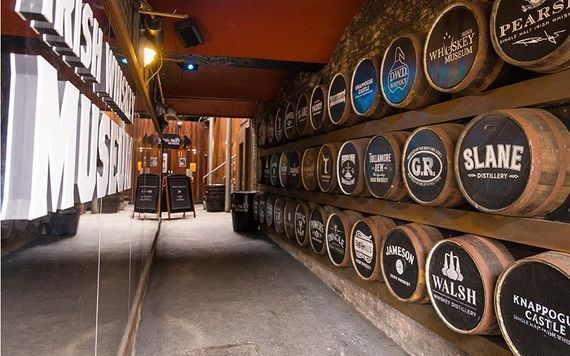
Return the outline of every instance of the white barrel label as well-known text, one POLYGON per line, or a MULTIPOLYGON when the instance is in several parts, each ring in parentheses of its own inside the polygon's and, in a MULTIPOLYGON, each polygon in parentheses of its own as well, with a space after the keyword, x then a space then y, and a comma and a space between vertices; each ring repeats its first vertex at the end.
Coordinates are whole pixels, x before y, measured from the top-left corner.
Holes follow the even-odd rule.
POLYGON ((387 235, 383 244, 382 259, 383 263, 382 267, 384 271, 386 278, 385 282, 389 285, 392 292, 402 299, 408 299, 412 297, 417 287, 419 275, 419 269, 416 252, 412 243, 408 237, 400 231, 394 230, 387 235))

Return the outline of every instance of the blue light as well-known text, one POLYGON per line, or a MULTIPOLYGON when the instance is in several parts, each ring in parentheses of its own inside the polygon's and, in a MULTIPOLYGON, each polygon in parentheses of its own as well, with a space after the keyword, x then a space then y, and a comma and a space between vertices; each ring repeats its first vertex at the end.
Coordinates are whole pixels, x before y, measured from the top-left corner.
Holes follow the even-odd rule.
POLYGON ((125 57, 123 57, 119 59, 119 62, 124 65, 128 64, 127 63, 127 58, 125 57))
POLYGON ((186 67, 188 71, 192 71, 196 69, 196 68, 195 64, 191 63, 187 63, 186 67))

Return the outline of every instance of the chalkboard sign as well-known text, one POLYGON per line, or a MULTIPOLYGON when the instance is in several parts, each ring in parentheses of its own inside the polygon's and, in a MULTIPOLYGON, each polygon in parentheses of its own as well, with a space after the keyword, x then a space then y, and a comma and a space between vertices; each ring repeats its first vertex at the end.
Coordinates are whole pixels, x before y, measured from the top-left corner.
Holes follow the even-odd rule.
POLYGON ((159 201, 158 199, 160 187, 160 177, 155 174, 142 174, 137 177, 136 197, 135 201, 134 212, 145 213, 158 213, 158 205, 159 201))
POLYGON ((181 137, 177 134, 173 134, 165 133, 164 135, 163 133, 163 138, 162 145, 163 143, 163 148, 170 149, 179 149, 182 142, 182 141, 181 137))
POLYGON ((169 213, 177 213, 194 211, 194 207, 190 179, 187 175, 176 174, 175 175, 171 175, 166 178, 167 186, 167 207, 169 213))

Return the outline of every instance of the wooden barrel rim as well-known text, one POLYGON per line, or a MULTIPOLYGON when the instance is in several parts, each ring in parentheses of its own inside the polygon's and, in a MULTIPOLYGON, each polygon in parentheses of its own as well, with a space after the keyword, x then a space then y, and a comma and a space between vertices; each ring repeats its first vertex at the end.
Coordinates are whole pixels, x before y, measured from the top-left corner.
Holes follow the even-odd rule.
POLYGON ((354 69, 352 73, 350 81, 350 86, 346 89, 351 91, 350 98, 350 105, 355 114, 362 117, 367 117, 375 113, 377 109, 378 105, 380 105, 382 96, 379 92, 382 92, 380 78, 378 74, 380 73, 379 62, 378 58, 374 57, 364 57, 359 60, 354 69), (352 89, 354 85, 356 70, 361 64, 363 62, 368 60, 371 61, 375 69, 376 74, 375 78, 377 82, 377 92, 373 101, 368 110, 363 113, 358 111, 355 106, 352 94, 352 89))
POLYGON ((421 84, 421 80, 417 80, 417 74, 413 79, 414 81, 406 98, 399 103, 395 103, 389 100, 386 95, 383 87, 384 67, 387 55, 387 54, 393 43, 402 37, 408 38, 412 43, 415 49, 417 49, 419 55, 416 56, 416 72, 423 75, 422 62, 423 50, 421 43, 420 36, 414 33, 410 33, 394 38, 387 47, 384 53, 380 67, 380 82, 382 95, 385 101, 391 105, 397 108, 404 108, 411 104, 418 93, 419 88, 421 84))
POLYGON ((535 263, 543 264, 548 266, 559 272, 570 280, 570 267, 567 269, 562 268, 554 262, 561 256, 567 256, 567 254, 555 251, 547 251, 542 253, 515 261, 508 266, 500 275, 497 280, 495 294, 493 301, 496 313, 498 323, 501 333, 512 352, 517 356, 521 355, 515 347, 510 335, 504 325, 504 319, 500 302, 503 291, 504 282, 508 275, 516 268, 526 264, 535 263))
POLYGON ((471 70, 472 68, 476 68, 486 61, 488 50, 485 39, 490 39, 489 34, 489 25, 486 19, 486 15, 482 10, 479 3, 471 3, 461 0, 445 8, 441 14, 436 19, 431 26, 426 39, 423 52, 423 59, 422 59, 425 76, 431 86, 442 92, 449 93, 457 92, 463 90, 471 84, 477 76, 478 72, 471 70), (476 53, 474 61, 469 72, 461 82, 450 88, 444 88, 440 87, 434 83, 428 71, 427 62, 426 60, 428 55, 427 50, 428 46, 427 45, 435 27, 442 17, 452 10, 459 7, 464 7, 468 9, 473 13, 477 23, 479 31, 478 42, 478 46, 481 50, 476 53))
POLYGON ((350 80, 348 80, 347 75, 343 72, 337 72, 333 77, 330 83, 326 92, 327 99, 326 101, 327 103, 326 108, 328 115, 329 120, 335 125, 341 125, 341 122, 349 112, 351 108, 349 101, 351 101, 351 95, 349 86, 350 80), (346 87, 345 100, 345 107, 341 116, 340 120, 336 121, 333 118, 331 114, 331 108, 329 104, 329 100, 331 92, 330 93, 333 82, 340 76, 343 77, 344 82, 346 87))

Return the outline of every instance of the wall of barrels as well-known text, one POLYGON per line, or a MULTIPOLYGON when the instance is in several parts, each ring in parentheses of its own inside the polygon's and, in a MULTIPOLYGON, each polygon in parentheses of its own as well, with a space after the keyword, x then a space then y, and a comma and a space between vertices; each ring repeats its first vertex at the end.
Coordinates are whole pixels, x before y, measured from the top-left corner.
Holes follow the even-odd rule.
POLYGON ((385 39, 382 55, 359 58, 351 71, 333 72, 328 80, 308 86, 275 106, 273 111, 257 119, 259 193, 254 199, 254 211, 264 232, 293 240, 308 253, 326 256, 333 266, 353 269, 356 276, 369 283, 382 283, 402 311, 412 302, 433 310, 447 329, 439 334, 450 340, 449 333, 468 334, 476 351, 478 343, 491 340, 518 355, 570 354, 570 131, 570 0, 497 0, 493 2, 453 2, 442 10, 426 30, 385 39))

